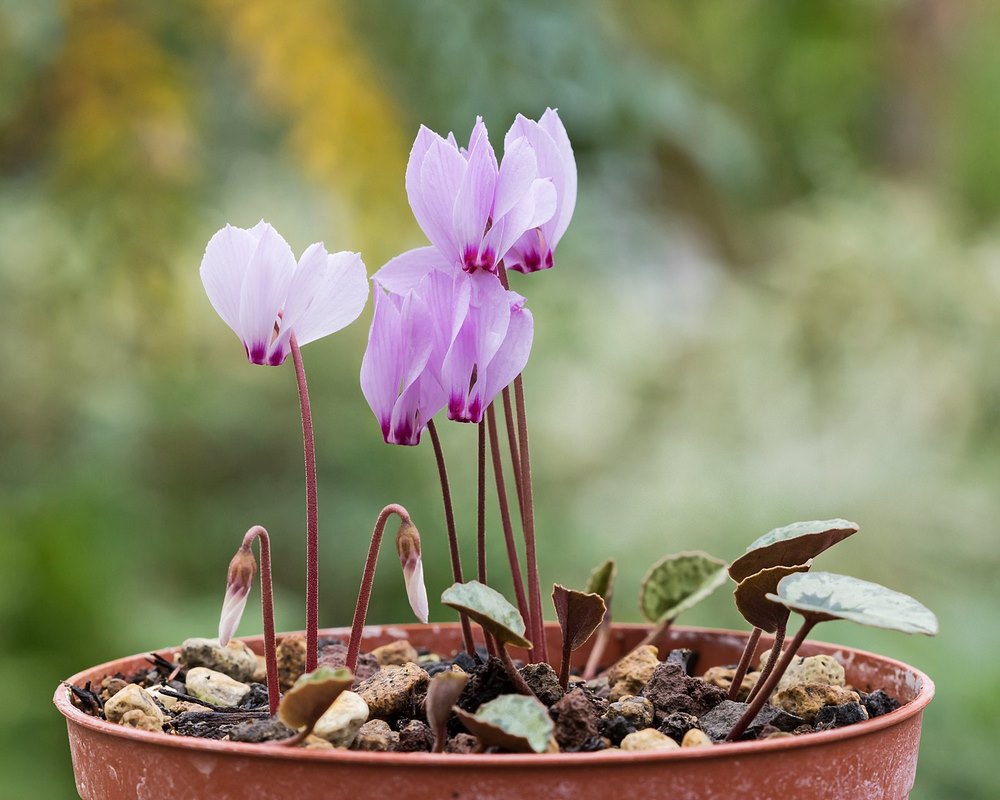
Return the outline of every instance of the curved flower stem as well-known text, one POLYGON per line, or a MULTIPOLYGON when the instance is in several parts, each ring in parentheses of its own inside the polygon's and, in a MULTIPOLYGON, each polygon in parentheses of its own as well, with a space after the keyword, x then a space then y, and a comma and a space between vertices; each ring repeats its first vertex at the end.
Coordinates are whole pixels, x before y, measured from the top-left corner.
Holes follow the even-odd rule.
MULTIPOLYGON (((428 420, 427 429, 430 435, 436 459, 440 480, 448 538, 453 577, 456 582, 463 583, 462 569, 450 489, 445 461, 442 446, 433 420, 428 420)), ((466 615, 460 613, 460 618, 464 642, 467 652, 471 655, 475 655, 475 647, 472 635, 471 626, 466 615)))
POLYGON ((758 679, 755 685, 747 697, 747 703, 752 702, 760 689, 768 679, 776 664, 784 642, 786 629, 783 625, 776 630, 770 652, 767 664, 758 679))
POLYGON ((310 672, 316 669, 318 642, 318 508, 314 433, 308 389, 300 349, 294 333, 290 336, 290 347, 296 374, 302 422, 306 484, 307 528, 306 628, 307 644, 305 670, 310 672))
POLYGON ((743 680, 761 635, 762 631, 759 627, 754 627, 749 637, 738 665, 736 669, 728 695, 728 700, 736 700, 743 680))
POLYGON ((412 522, 407 510, 399 504, 389 504, 381 510, 375 523, 354 614, 345 665, 352 673, 355 671, 360 649, 362 633, 369 603, 377 564, 377 559, 385 527, 391 514, 395 514, 405 523, 412 522))
POLYGON ((525 621, 530 619, 519 559, 512 527, 498 439, 497 424, 494 403, 487 407, 486 415, 492 461, 502 525, 517 605, 525 621))
POLYGON ((264 637, 264 651, 267 681, 269 712, 272 716, 277 713, 280 696, 280 692, 276 658, 276 646, 272 586, 271 558, 268 533, 261 525, 255 525, 248 530, 244 537, 243 546, 248 548, 256 538, 260 552, 260 575, 264 637))
MULTIPOLYGON (((727 736, 726 741, 736 741, 754 720, 789 665, 792 659, 811 629, 817 621, 806 618, 789 646, 785 651, 777 665, 770 674, 765 682, 759 681, 754 699, 748 702, 748 707, 727 736)), ((770 663, 774 662, 773 657, 770 663)))

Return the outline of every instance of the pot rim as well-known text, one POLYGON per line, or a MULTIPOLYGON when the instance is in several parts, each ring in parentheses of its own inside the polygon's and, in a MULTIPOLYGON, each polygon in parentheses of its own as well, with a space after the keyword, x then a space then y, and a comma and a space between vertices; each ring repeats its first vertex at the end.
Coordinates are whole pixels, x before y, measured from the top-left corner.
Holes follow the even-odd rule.
MULTIPOLYGON (((908 672, 918 683, 917 695, 896 710, 869 720, 844 727, 786 738, 720 743, 707 747, 690 747, 667 750, 635 751, 605 750, 584 753, 486 754, 368 752, 344 749, 316 750, 265 743, 245 743, 154 733, 112 723, 85 713, 71 704, 67 685, 83 682, 87 673, 98 671, 113 674, 121 662, 145 658, 151 652, 175 652, 180 648, 171 646, 120 658, 85 669, 60 682, 53 696, 54 703, 67 722, 103 734, 141 743, 208 753, 320 762, 437 768, 460 762, 463 767, 490 766, 542 767, 601 765, 626 762, 631 763, 689 761, 745 756, 781 750, 810 748, 870 735, 920 714, 934 696, 935 684, 927 674, 901 661, 847 646, 806 639, 803 647, 812 646, 877 660, 886 666, 908 672)), ((401 625, 365 626, 364 637, 419 629, 437 632, 459 627, 457 623, 432 623, 428 625, 401 625)), ((674 626, 671 630, 703 635, 747 638, 749 632, 693 626, 674 626)), ((615 623, 614 628, 620 631, 648 631, 650 626, 637 623, 615 623)), ((261 642, 262 636, 235 637, 248 644, 261 642)), ((330 635, 347 629, 325 629, 320 635, 330 635)))

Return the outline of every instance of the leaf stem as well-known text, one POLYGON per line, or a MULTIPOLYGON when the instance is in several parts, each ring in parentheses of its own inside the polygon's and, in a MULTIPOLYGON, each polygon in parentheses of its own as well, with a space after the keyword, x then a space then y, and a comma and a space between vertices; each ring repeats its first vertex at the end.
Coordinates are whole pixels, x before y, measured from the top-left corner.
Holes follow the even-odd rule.
MULTIPOLYGON (((442 446, 433 420, 428 420, 427 429, 431 438, 438 470, 442 494, 453 576, 454 580, 459 583, 464 583, 450 488, 442 446)), ((466 615, 460 614, 461 625, 465 647, 470 656, 475 654, 475 647, 470 623, 466 615)))
POLYGON ((318 538, 318 506, 314 431, 307 383, 299 345, 293 332, 290 338, 290 347, 296 374, 302 422, 306 485, 307 527, 306 625, 306 635, 307 641, 305 671, 310 672, 316 669, 318 637, 318 577, 319 573, 318 538))
POLYGON ((535 695, 515 666, 510 656, 505 643, 499 637, 496 642, 499 655, 507 673, 520 693, 529 696, 534 697, 535 695))
POLYGON ((784 642, 787 622, 786 624, 776 629, 767 664, 747 698, 747 702, 752 702, 760 689, 768 679, 776 664, 784 642))
POLYGON ((733 677, 731 686, 728 695, 728 700, 736 700, 745 675, 763 630, 755 625, 749 637, 733 677))
POLYGON ((354 614, 345 666, 353 673, 356 668, 364 624, 369 604, 377 563, 378 555, 385 527, 391 514, 396 514, 404 524, 412 521, 405 507, 398 504, 389 504, 380 511, 375 523, 354 614))
MULTIPOLYGON (((753 699, 748 702, 748 707, 727 736, 725 741, 736 741, 753 721, 771 694, 774 688, 786 670, 795 654, 816 622, 806 617, 789 646, 782 655, 780 661, 767 678, 766 682, 758 681, 757 693, 753 699)), ((770 663, 774 661, 773 657, 770 663)))
POLYGON ((276 646, 273 601, 271 559, 268 532, 261 525, 255 525, 248 530, 244 538, 243 545, 248 548, 256 538, 260 553, 260 577, 264 634, 264 651, 267 681, 269 711, 272 716, 277 713, 280 696, 278 673, 276 659, 276 646))

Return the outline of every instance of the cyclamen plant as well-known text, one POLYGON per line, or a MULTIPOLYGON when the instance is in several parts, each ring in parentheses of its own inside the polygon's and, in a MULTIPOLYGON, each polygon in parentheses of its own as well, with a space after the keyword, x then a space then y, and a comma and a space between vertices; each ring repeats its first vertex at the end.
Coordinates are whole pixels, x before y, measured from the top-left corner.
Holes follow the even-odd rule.
MULTIPOLYGON (((519 115, 505 135, 502 158, 498 159, 482 119, 476 119, 466 148, 421 126, 410 154, 404 183, 414 216, 430 243, 393 258, 373 275, 373 315, 359 377, 363 392, 385 443, 415 447, 428 431, 438 472, 454 583, 441 595, 441 602, 459 612, 467 655, 478 659, 471 623, 479 624, 490 657, 494 655, 521 696, 500 696, 472 713, 456 705, 468 679, 451 671, 434 677, 425 701, 436 752, 442 750, 451 712, 487 747, 542 752, 552 747, 552 721, 508 653, 508 646, 524 648, 531 663, 548 662, 536 549, 529 437, 522 376, 533 344, 534 322, 525 297, 509 289, 508 270, 529 273, 554 267, 556 249, 571 220, 576 201, 577 175, 572 146, 556 111, 548 108, 537 122, 519 115), (447 466, 434 418, 443 411, 449 420, 477 427, 476 580, 465 581, 447 466), (487 462, 491 465, 516 607, 489 585, 486 558, 487 462), (505 481, 497 400, 502 406, 506 446, 524 545, 524 576, 505 481)), ((309 397, 300 347, 351 324, 360 314, 369 295, 365 268, 358 253, 327 253, 322 243, 309 246, 297 262, 285 240, 264 221, 250 230, 226 226, 209 243, 200 270, 211 304, 242 342, 249 363, 279 367, 291 354, 299 393, 304 443, 307 509, 306 673, 279 699, 270 579, 269 537, 261 526, 250 528, 230 565, 218 637, 224 647, 237 628, 257 569, 250 545, 256 540, 260 548, 267 682, 270 712, 299 731, 286 744, 303 742, 332 702, 352 684, 384 529, 391 515, 401 519, 395 542, 411 607, 422 623, 429 618, 418 531, 405 507, 390 503, 378 514, 361 583, 343 668, 318 667, 318 522, 315 455, 309 397)), ((834 520, 791 524, 763 536, 732 564, 699 551, 664 556, 647 572, 640 591, 640 609, 655 627, 635 649, 656 649, 679 614, 713 592, 728 576, 737 582, 736 603, 754 628, 728 693, 735 700, 763 632, 773 635, 770 657, 728 739, 739 739, 767 700, 813 624, 835 617, 925 634, 937 632, 934 615, 910 597, 845 576, 809 572, 814 556, 858 530, 854 523, 834 520), (790 646, 782 648, 791 610, 806 618, 790 646)), ((598 634, 581 680, 597 676, 608 636, 616 568, 612 560, 595 569, 585 592, 555 585, 551 594, 562 635, 558 681, 564 690, 571 687, 571 653, 598 634)))

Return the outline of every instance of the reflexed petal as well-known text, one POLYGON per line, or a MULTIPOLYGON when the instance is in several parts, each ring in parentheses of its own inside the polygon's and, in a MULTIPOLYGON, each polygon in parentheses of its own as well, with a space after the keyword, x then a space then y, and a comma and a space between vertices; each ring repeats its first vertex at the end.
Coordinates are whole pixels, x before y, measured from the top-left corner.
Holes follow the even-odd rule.
POLYGON ((453 214, 455 203, 467 166, 465 159, 452 147, 438 137, 430 145, 420 167, 419 190, 419 205, 413 207, 419 223, 430 241, 451 261, 460 261, 461 254, 453 226, 453 214))
POLYGON ((475 365, 476 341, 475 322, 470 313, 466 318, 454 339, 443 361, 441 369, 442 384, 448 395, 448 416, 450 420, 466 422, 472 421, 468 407, 468 397, 472 372, 475 365))
POLYGON ((365 267, 359 254, 342 251, 328 256, 322 244, 315 244, 308 249, 301 260, 288 294, 281 323, 282 328, 289 327, 295 334, 298 344, 302 346, 344 328, 356 319, 363 309, 368 297, 368 285, 365 267))
POLYGON ((477 364, 486 364, 493 358, 506 337, 510 316, 510 303, 507 292, 495 276, 485 273, 479 273, 471 277, 473 314, 475 314, 475 348, 477 364))
POLYGON ((424 207, 421 185, 421 169, 424 158, 432 143, 441 137, 421 124, 410 153, 405 175, 405 186, 409 203, 419 226, 426 231, 427 227, 427 218, 424 207))
POLYGON ((247 585, 237 590, 227 590, 220 618, 219 633, 219 641, 221 646, 225 647, 231 639, 237 628, 245 609, 251 586, 247 585))
POLYGON ((512 142, 507 148, 499 168, 493 214, 494 221, 504 217, 518 203, 525 197, 535 179, 539 177, 536 155, 527 138, 521 137, 512 142))
POLYGON ((480 403, 485 409, 496 397, 526 366, 530 353, 533 337, 533 318, 529 310, 523 306, 523 298, 512 291, 507 294, 513 300, 510 311, 510 319, 504 342, 482 375, 476 388, 480 391, 480 403))
POLYGON ((250 261, 242 288, 240 303, 240 330, 250 360, 254 363, 266 364, 266 355, 273 335, 278 313, 283 307, 288 286, 296 266, 294 256, 286 241, 269 224, 265 226, 250 261))
POLYGON ((380 425, 384 439, 388 441, 393 410, 398 394, 398 389, 402 371, 402 344, 400 336, 401 325, 400 314, 391 297, 386 296, 380 288, 374 292, 374 311, 366 350, 361 365, 361 387, 364 396, 380 425))
POLYGON ((487 137, 484 132, 477 140, 470 153, 468 165, 455 200, 452 220, 456 238, 466 264, 472 264, 476 262, 480 247, 493 207, 494 192, 497 179, 497 170, 493 153, 487 137))
POLYGON ((549 220, 555 211, 556 203, 555 191, 549 179, 535 179, 526 194, 503 219, 504 225, 503 231, 496 244, 499 259, 504 257, 508 251, 521 237, 528 230, 538 227, 549 220))
POLYGON ((389 261, 373 275, 373 280, 391 293, 402 295, 411 289, 416 288, 423 278, 432 271, 451 272, 447 259, 433 245, 407 251, 389 261))
POLYGON ((435 272, 425 276, 418 287, 417 292, 427 305, 433 325, 434 334, 434 349, 430 365, 434 372, 440 376, 441 363, 460 329, 468 313, 471 295, 471 281, 463 273, 449 272, 435 272))
MULTIPOLYGON (((551 176, 556 184, 558 196, 558 210, 553 220, 551 232, 547 232, 550 248, 555 248, 568 226, 575 209, 578 179, 575 158, 569 138, 556 110, 548 108, 539 120, 539 127, 549 134, 556 146, 561 158, 563 174, 562 186, 560 187, 555 175, 551 176)), ((540 176, 545 176, 545 172, 540 172, 540 176)))
POLYGON ((201 279, 211 304, 218 314, 242 341, 239 310, 243 282, 250 262, 257 245, 257 238, 248 230, 227 225, 210 238, 200 266, 201 279))
POLYGON ((409 603, 417 619, 426 624, 429 617, 429 607, 423 574, 422 559, 418 556, 403 567, 404 579, 409 603))

